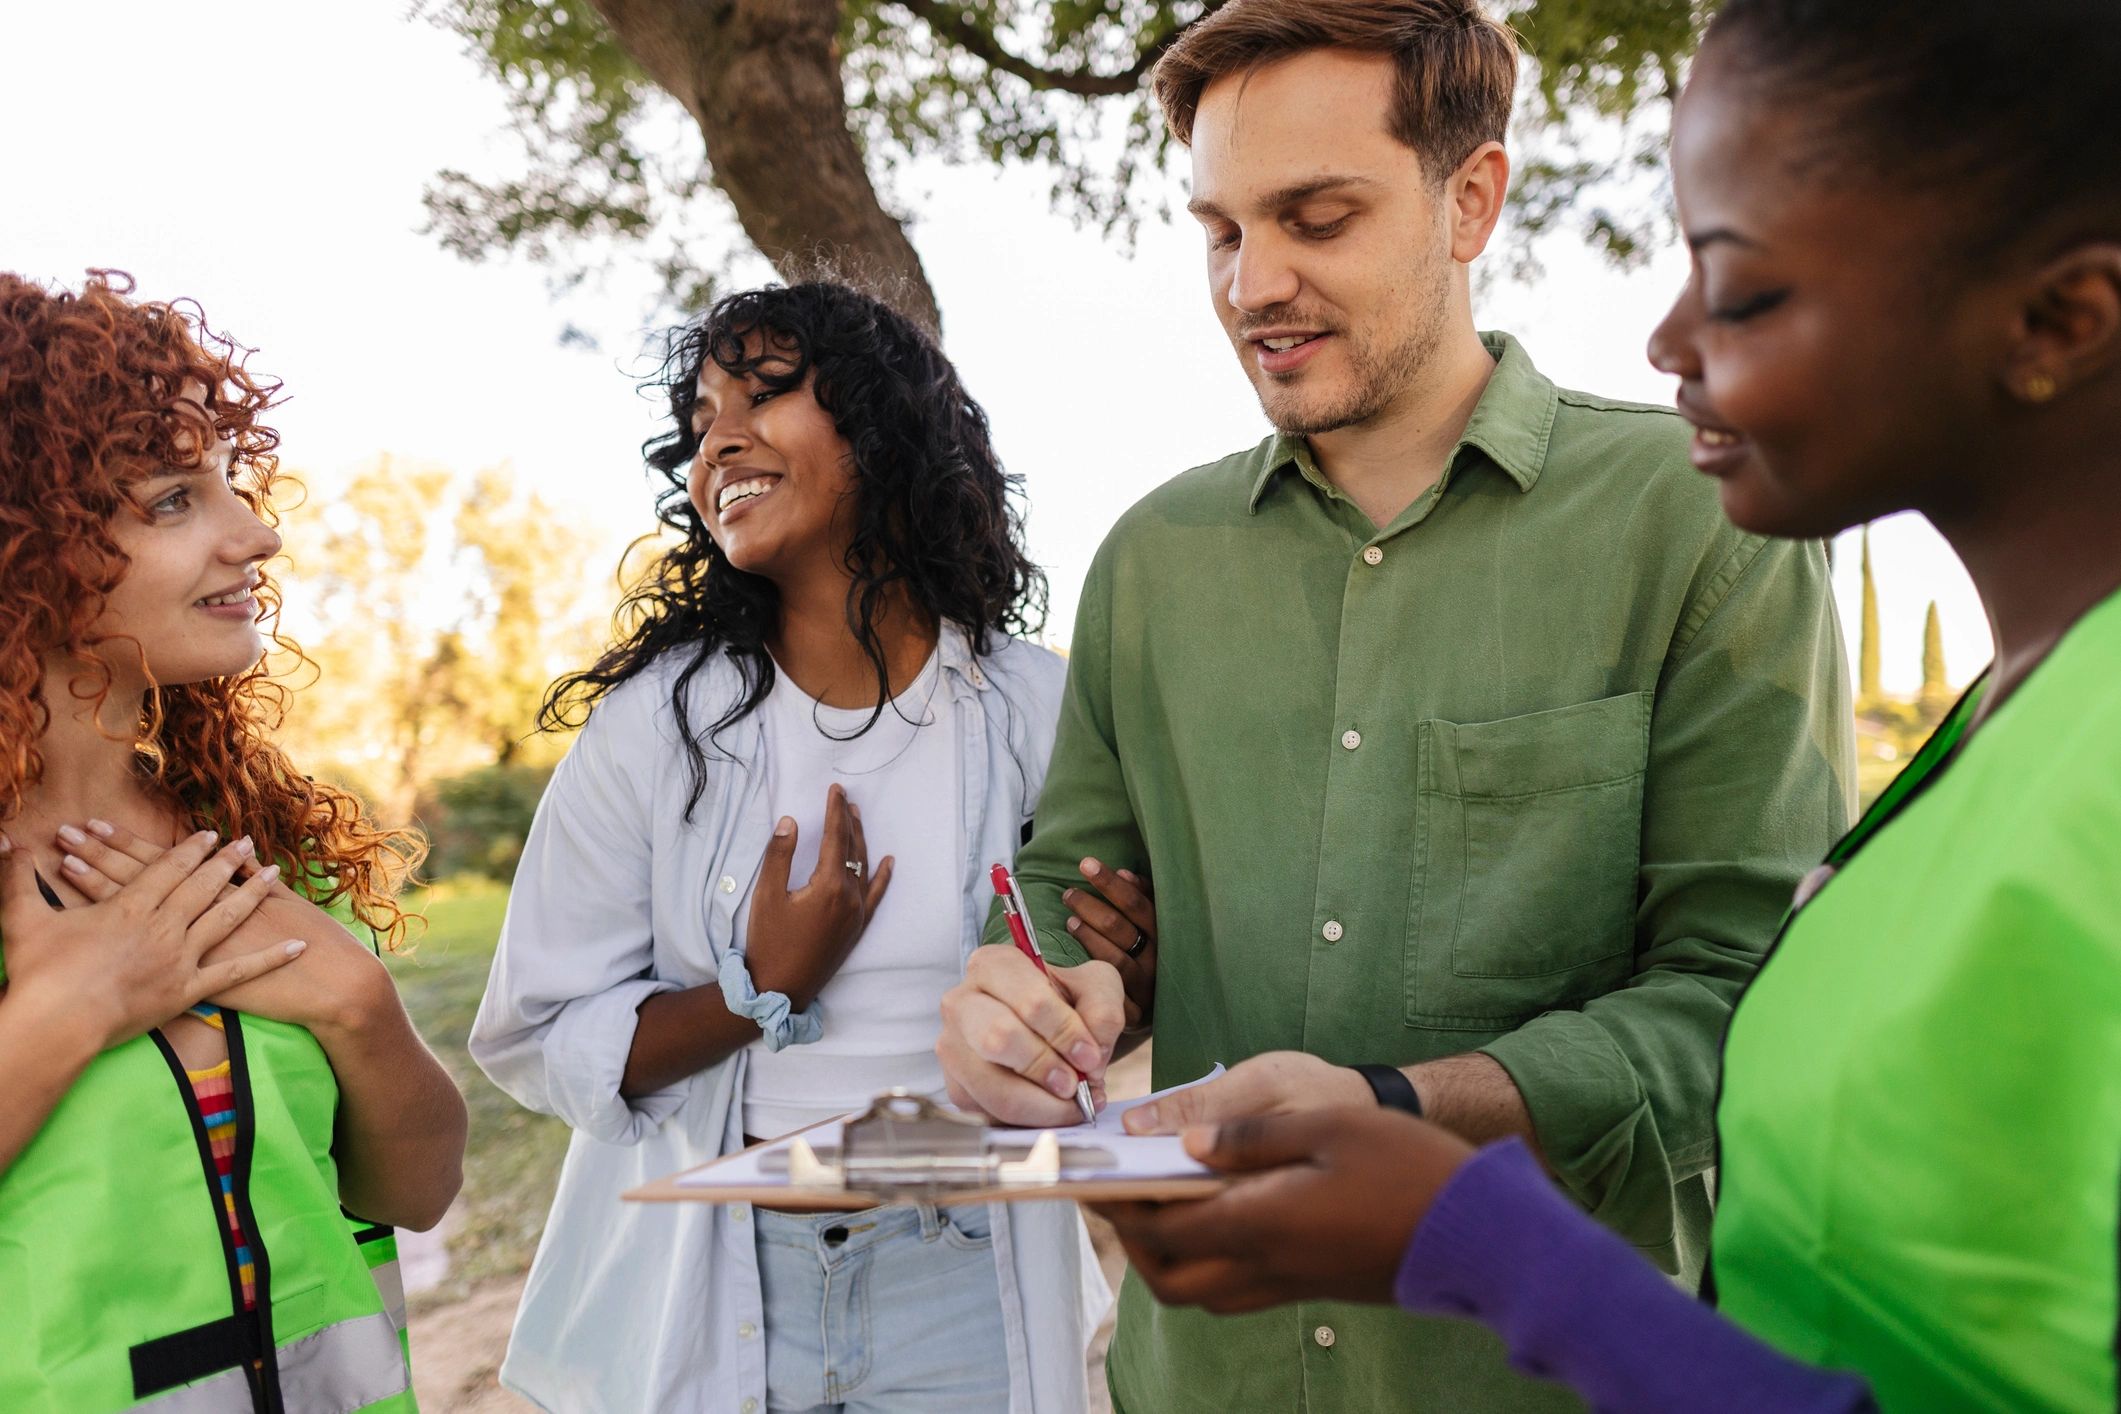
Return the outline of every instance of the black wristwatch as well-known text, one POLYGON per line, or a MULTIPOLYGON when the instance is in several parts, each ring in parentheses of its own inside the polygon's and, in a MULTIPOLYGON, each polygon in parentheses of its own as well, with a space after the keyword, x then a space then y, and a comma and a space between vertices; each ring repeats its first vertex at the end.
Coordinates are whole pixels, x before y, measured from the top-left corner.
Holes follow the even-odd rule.
POLYGON ((1397 1109, 1418 1118, 1424 1114, 1418 1093, 1409 1078, 1398 1068, 1380 1064, 1358 1064, 1350 1067, 1363 1077, 1370 1087, 1380 1106, 1397 1109))

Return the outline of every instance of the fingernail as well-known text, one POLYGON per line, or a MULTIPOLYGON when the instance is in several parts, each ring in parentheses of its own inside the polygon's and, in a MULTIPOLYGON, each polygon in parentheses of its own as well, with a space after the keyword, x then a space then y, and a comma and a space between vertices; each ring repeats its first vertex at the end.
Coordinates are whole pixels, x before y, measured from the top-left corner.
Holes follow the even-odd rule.
POLYGON ((254 854, 255 847, 250 837, 246 835, 237 841, 235 847, 239 856, 248 857, 254 854))
POLYGON ((1098 1050, 1088 1042, 1078 1042, 1069 1050, 1068 1055, 1071 1061, 1079 1071, 1088 1072, 1098 1061, 1098 1050))
POLYGON ((1064 903, 1068 903, 1072 904, 1078 896, 1079 891, 1073 888, 1064 889, 1063 898, 1064 903))
POLYGON ((61 825, 57 832, 60 838, 69 844, 79 846, 87 843, 87 837, 82 831, 71 825, 61 825))
POLYGON ((792 818, 784 816, 777 823, 773 833, 777 837, 786 837, 793 832, 795 823, 792 818))
POLYGON ((217 831, 207 830, 201 830, 194 835, 192 839, 211 843, 217 841, 219 837, 217 831))
POLYGON ((261 878, 269 881, 277 879, 281 872, 280 866, 276 864, 269 864, 258 871, 254 877, 261 878))
POLYGON ((3 833, 0 833, 0 854, 7 854, 12 852, 13 848, 12 840, 3 833))
POLYGON ((1139 883, 1139 877, 1130 870, 1122 868, 1118 873, 1120 877, 1130 882, 1139 883))
POLYGON ((1074 1077, 1063 1067, 1055 1067, 1049 1073, 1046 1079, 1046 1088, 1057 1096, 1064 1099, 1073 1095, 1075 1084, 1074 1077))
POLYGON ((1080 918, 1070 917, 1065 924, 1066 929, 1072 933, 1078 932, 1080 927, 1080 918))
POLYGON ((1081 871, 1087 875, 1094 876, 1102 871, 1102 867, 1098 861, 1093 858, 1084 858, 1080 863, 1081 871))
POLYGON ((306 948, 306 941, 299 939, 287 941, 284 948, 285 954, 290 957, 299 956, 306 948))
POLYGON ((61 857, 61 866, 64 870, 77 874, 84 875, 90 872, 89 866, 77 857, 70 855, 66 855, 61 857))
POLYGON ((87 823, 87 827, 90 832, 101 838, 108 838, 114 834, 114 827, 106 821, 91 818, 87 823))
POLYGON ((1152 1102, 1131 1108, 1123 1117, 1123 1124, 1131 1133, 1145 1133, 1153 1131, 1159 1124, 1158 1106, 1152 1102))

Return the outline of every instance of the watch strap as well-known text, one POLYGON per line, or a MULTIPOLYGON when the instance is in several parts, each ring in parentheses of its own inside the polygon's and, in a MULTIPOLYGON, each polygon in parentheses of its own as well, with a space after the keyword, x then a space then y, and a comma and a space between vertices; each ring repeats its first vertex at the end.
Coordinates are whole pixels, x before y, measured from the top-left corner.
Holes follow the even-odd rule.
POLYGON ((1363 1077, 1370 1087, 1380 1107, 1397 1109, 1416 1117, 1422 1117, 1423 1111, 1418 1093, 1404 1072, 1393 1066, 1378 1064, 1357 1064, 1350 1067, 1363 1077))

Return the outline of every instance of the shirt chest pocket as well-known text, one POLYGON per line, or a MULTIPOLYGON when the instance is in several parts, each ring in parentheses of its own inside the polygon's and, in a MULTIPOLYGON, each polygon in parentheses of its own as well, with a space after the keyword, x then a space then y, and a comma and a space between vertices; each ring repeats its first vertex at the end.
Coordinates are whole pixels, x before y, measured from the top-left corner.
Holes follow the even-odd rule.
POLYGON ((1629 973, 1634 945, 1643 798, 1653 694, 1645 691, 1493 722, 1463 725, 1434 719, 1418 724, 1417 860, 1412 879, 1404 973, 1406 1022, 1420 1027, 1500 1033, 1543 1011, 1580 1002, 1620 985, 1629 973))

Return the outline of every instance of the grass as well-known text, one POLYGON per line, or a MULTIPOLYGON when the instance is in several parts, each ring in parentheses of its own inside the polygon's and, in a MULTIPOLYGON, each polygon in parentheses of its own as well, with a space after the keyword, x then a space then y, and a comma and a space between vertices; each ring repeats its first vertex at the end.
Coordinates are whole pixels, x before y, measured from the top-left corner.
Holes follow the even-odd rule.
POLYGON ((464 1183, 447 1241, 452 1267, 443 1288, 430 1299, 453 1300, 482 1280, 526 1271, 544 1224, 569 1135, 562 1121, 524 1110, 489 1082, 466 1052, 466 1040, 483 993, 507 898, 504 887, 481 881, 447 881, 406 900, 414 911, 425 914, 428 926, 409 950, 388 959, 414 1024, 454 1076, 467 1101, 470 1124, 464 1183))

